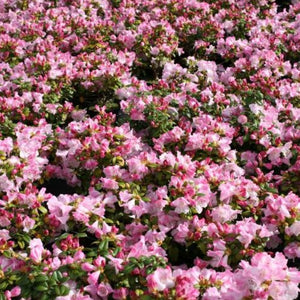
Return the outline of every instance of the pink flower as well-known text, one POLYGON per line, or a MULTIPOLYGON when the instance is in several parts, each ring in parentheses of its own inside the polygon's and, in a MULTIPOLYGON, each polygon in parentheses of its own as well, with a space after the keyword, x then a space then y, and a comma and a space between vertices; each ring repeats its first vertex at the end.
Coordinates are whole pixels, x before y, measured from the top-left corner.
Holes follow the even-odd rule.
POLYGON ((224 204, 225 205, 220 205, 217 207, 213 208, 211 215, 214 221, 217 222, 223 223, 234 220, 236 218, 240 211, 238 210, 233 210, 230 205, 224 204))
POLYGON ((217 81, 218 77, 217 72, 217 66, 215 62, 213 61, 199 60, 197 63, 198 71, 199 73, 204 71, 206 73, 207 81, 209 82, 213 82, 217 81))
POLYGON ((291 242, 293 243, 289 243, 284 249, 284 253, 287 258, 292 259, 296 258, 300 258, 300 242, 291 242))
POLYGON ((128 292, 127 288, 121 287, 123 288, 115 289, 113 292, 113 299, 120 300, 128 299, 127 298, 128 292))
POLYGON ((292 235, 299 236, 300 234, 300 221, 297 221, 295 222, 289 227, 285 229, 286 234, 290 236, 292 235))
POLYGON ((107 255, 107 259, 108 257, 110 261, 109 260, 109 265, 113 266, 115 270, 116 274, 118 274, 122 269, 123 271, 123 266, 122 264, 124 260, 120 258, 116 258, 111 255, 107 255))
POLYGON ((119 187, 118 182, 113 179, 103 178, 101 178, 102 186, 104 189, 108 189, 117 190, 119 187))
POLYGON ((145 237, 143 236, 141 236, 140 239, 141 240, 132 246, 131 245, 131 249, 128 255, 128 257, 137 257, 135 258, 142 256, 149 256, 148 249, 145 243, 145 237))
POLYGON ((0 192, 2 191, 7 192, 11 190, 14 190, 15 188, 15 187, 12 181, 10 180, 9 179, 5 174, 4 174, 0 176, 0 192))
POLYGON ((183 69, 180 65, 172 63, 173 62, 168 62, 166 63, 165 63, 162 76, 162 79, 167 81, 168 80, 173 76, 180 75, 184 74, 186 71, 186 69, 183 69))
POLYGON ((97 295, 98 295, 103 298, 107 297, 109 294, 113 292, 113 290, 109 284, 107 283, 100 283, 97 288, 97 295))
POLYGON ((208 262, 214 267, 219 267, 221 266, 226 268, 230 268, 227 263, 228 257, 228 256, 226 253, 226 243, 222 240, 215 240, 213 243, 213 250, 208 250, 207 255, 213 258, 208 262))
POLYGON ((105 266, 106 262, 105 258, 101 256, 98 256, 94 261, 95 266, 100 267, 104 268, 103 267, 105 266))
POLYGON ((184 213, 188 213, 189 211, 189 202, 183 197, 179 197, 181 198, 178 198, 174 201, 171 204, 172 207, 175 207, 175 212, 179 214, 184 213))
POLYGON ((6 241, 10 239, 11 238, 9 234, 9 230, 3 229, 1 230, 0 231, 0 239, 2 239, 6 241))
POLYGON ((8 155, 10 154, 10 153, 13 149, 13 141, 11 137, 8 137, 0 141, 0 151, 2 151, 8 155))
POLYGON ((232 182, 225 182, 227 183, 222 183, 219 187, 220 192, 221 190, 220 200, 227 204, 232 196, 236 194, 236 188, 234 183, 232 182), (225 200, 227 201, 224 201, 225 200))
MULTIPOLYGON (((194 277, 192 273, 193 271, 191 269, 191 275, 186 272, 182 272, 182 275, 178 274, 176 274, 176 296, 180 299, 184 299, 195 300, 199 299, 199 290, 195 287, 195 283, 196 283, 193 277, 194 277)), ((199 272, 197 272, 196 277, 199 277, 199 272)))
POLYGON ((122 171, 121 173, 120 166, 116 165, 114 166, 110 166, 103 168, 103 171, 106 177, 109 178, 117 177, 121 177, 122 171))
POLYGON ((204 138, 202 133, 195 133, 191 135, 190 134, 188 141, 188 142, 184 150, 186 151, 190 151, 198 149, 202 149, 204 142, 204 138))
POLYGON ((27 216, 26 216, 23 221, 22 223, 23 227, 23 231, 25 232, 29 232, 34 226, 35 225, 35 221, 29 217, 27 216))
POLYGON ((245 261, 240 262, 240 266, 242 269, 237 271, 237 280, 242 281, 248 286, 249 291, 258 296, 260 293, 264 293, 266 297, 270 295, 275 299, 296 299, 299 291, 298 286, 300 282, 300 273, 298 270, 287 267, 287 260, 282 253, 277 252, 274 258, 273 258, 266 253, 258 253, 253 256, 251 260, 251 264, 245 261))
POLYGON ((265 225, 260 225, 255 223, 251 218, 248 218, 238 222, 237 221, 235 230, 238 235, 237 239, 247 248, 252 241, 257 236, 261 237, 261 238, 265 237, 269 237, 273 235, 273 233, 268 230, 265 225))
POLYGON ((42 256, 44 249, 43 244, 41 240, 42 239, 36 238, 32 240, 31 239, 29 247, 30 249, 30 258, 37 263, 41 262, 42 258, 42 256))
POLYGON ((84 167, 88 170, 93 170, 98 166, 98 162, 96 160, 92 159, 89 159, 85 162, 84 167))
POLYGON ((128 159, 127 162, 130 174, 131 173, 139 174, 140 176, 140 177, 144 174, 148 172, 148 168, 142 163, 140 159, 136 158, 130 158, 132 159, 128 159))
POLYGON ((98 279, 100 275, 100 271, 98 271, 100 270, 96 271, 90 274, 89 275, 87 280, 90 285, 96 285, 98 281, 98 279))
POLYGON ((68 220, 73 207, 67 204, 72 200, 66 195, 60 195, 58 198, 54 197, 55 196, 51 197, 47 203, 50 213, 56 217, 56 219, 60 221, 64 228, 68 228, 66 224, 68 220))
POLYGON ((172 275, 172 271, 169 266, 165 269, 161 268, 157 268, 154 273, 151 274, 147 276, 148 287, 153 290, 163 291, 163 290, 174 287, 175 285, 175 281, 172 275))
POLYGON ((220 293, 216 287, 209 287, 205 292, 202 299, 205 300, 217 300, 222 299, 221 293, 220 293))
POLYGON ((187 236, 188 236, 189 230, 189 226, 187 222, 185 222, 183 223, 178 225, 172 232, 172 234, 176 242, 180 243, 184 243, 187 236))

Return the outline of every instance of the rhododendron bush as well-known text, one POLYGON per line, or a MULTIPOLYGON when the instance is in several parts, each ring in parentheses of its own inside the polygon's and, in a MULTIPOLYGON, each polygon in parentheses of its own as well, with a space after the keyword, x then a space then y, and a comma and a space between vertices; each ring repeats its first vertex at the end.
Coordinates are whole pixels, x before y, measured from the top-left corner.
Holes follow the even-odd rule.
POLYGON ((0 299, 78 300, 101 299, 175 299, 280 300, 297 299, 299 290, 300 220, 300 2, 296 0, 279 5, 273 0, 51 0, 0 0, 0 299))

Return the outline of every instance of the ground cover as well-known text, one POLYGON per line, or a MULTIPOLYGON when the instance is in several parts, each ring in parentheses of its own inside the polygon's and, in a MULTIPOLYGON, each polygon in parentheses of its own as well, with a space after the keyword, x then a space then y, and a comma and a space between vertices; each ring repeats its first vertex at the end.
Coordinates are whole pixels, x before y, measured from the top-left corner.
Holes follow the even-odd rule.
POLYGON ((300 218, 300 1, 212 0, 48 0, 1 0, 0 5, 0 299, 78 300, 101 299, 175 299, 282 300, 297 299, 299 290, 300 218))

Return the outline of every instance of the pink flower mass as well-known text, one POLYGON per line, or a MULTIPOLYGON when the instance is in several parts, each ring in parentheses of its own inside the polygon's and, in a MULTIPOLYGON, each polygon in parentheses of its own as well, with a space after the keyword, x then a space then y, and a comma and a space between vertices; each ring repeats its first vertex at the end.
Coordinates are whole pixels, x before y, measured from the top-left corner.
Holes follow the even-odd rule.
POLYGON ((1 0, 0 5, 0 299, 45 300, 98 300, 102 299, 137 300, 215 300, 290 300, 299 298, 300 269, 300 3, 296 0, 202 0, 1 0))

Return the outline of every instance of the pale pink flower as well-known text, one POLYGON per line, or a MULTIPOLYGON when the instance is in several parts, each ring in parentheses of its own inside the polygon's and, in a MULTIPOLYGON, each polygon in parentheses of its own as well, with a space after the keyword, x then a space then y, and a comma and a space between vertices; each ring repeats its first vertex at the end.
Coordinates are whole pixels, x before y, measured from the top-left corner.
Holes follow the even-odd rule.
POLYGON ((116 180, 112 179, 105 178, 101 178, 102 186, 105 189, 110 189, 115 190, 119 188, 118 182, 116 180))
POLYGON ((290 236, 293 235, 297 236, 300 235, 300 221, 296 221, 289 227, 285 228, 285 230, 286 234, 290 236))
POLYGON ((23 231, 25 232, 29 232, 34 226, 35 225, 35 221, 29 217, 27 216, 23 219, 22 223, 23 227, 23 231))
POLYGON ((227 259, 228 261, 228 256, 226 253, 226 245, 225 241, 218 239, 213 242, 213 250, 209 250, 207 251, 207 255, 213 258, 208 262, 214 267, 219 267, 221 266, 227 268, 231 268, 228 266, 227 259))
POLYGON ((189 203, 187 199, 183 197, 179 197, 170 204, 172 205, 170 206, 175 207, 175 212, 179 214, 184 213, 188 213, 189 211, 189 203))
POLYGON ((0 232, 0 239, 2 239, 6 241, 10 239, 11 238, 9 234, 9 230, 3 229, 1 229, 0 232))
POLYGON ((220 192, 221 190, 220 200, 227 204, 228 203, 230 198, 237 193, 236 191, 236 187, 234 183, 232 182, 224 182, 226 183, 222 183, 219 187, 220 192), (227 201, 224 201, 225 200, 227 201))
POLYGON ((41 240, 42 239, 36 238, 32 240, 31 239, 29 247, 30 249, 30 257, 33 261, 37 263, 41 262, 44 249, 43 244, 41 240))
POLYGON ((214 221, 217 222, 223 223, 234 220, 240 212, 239 210, 233 210, 231 206, 226 204, 222 205, 218 205, 220 206, 213 208, 212 212, 211 214, 214 221))
POLYGON ((217 300, 222 299, 222 298, 221 294, 216 287, 209 287, 205 292, 202 299, 205 300, 217 300))
POLYGON ((163 290, 174 287, 175 285, 175 281, 172 275, 172 270, 168 267, 165 269, 161 268, 157 268, 154 273, 151 274, 147 276, 147 280, 149 288, 153 290, 163 291, 163 290))
POLYGON ((72 200, 66 195, 60 195, 58 198, 54 197, 55 196, 51 197, 47 203, 47 205, 51 214, 55 216, 57 220, 59 220, 64 228, 68 228, 66 224, 70 216, 70 212, 72 211, 73 207, 67 204, 72 200))
POLYGON ((189 227, 187 222, 185 222, 183 223, 178 225, 172 232, 172 234, 176 242, 180 243, 184 243, 186 238, 187 238, 189 231, 189 227))
POLYGON ((146 173, 148 172, 148 168, 146 167, 144 163, 142 163, 140 159, 134 157, 127 160, 127 164, 129 169, 129 172, 132 173, 139 174, 141 176, 146 173))

